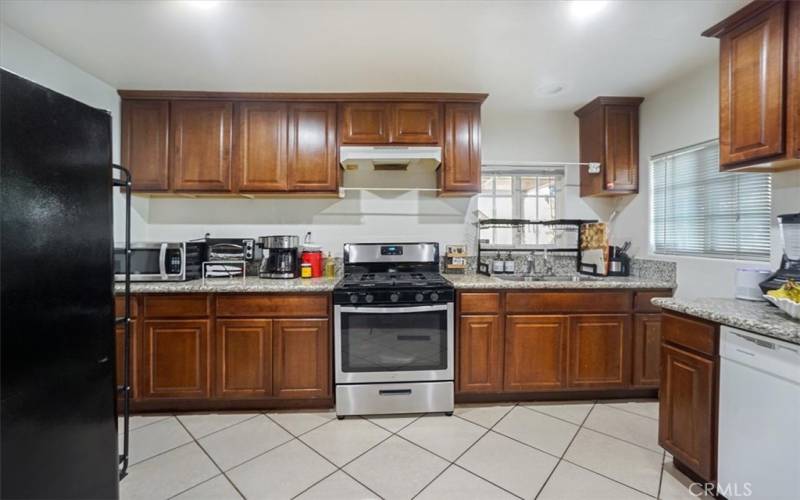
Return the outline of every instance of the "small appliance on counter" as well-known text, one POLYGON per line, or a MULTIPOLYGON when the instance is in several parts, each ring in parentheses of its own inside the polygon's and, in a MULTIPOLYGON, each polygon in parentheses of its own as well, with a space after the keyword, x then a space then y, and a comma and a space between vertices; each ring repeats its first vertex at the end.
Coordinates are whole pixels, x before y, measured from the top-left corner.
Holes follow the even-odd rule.
POLYGON ((259 245, 263 250, 262 258, 259 270, 259 277, 263 278, 284 279, 292 279, 298 277, 300 268, 299 249, 299 237, 290 235, 277 235, 273 236, 263 236, 259 238, 259 245))
POLYGON ((621 276, 626 277, 630 275, 630 257, 628 254, 631 244, 629 241, 620 246, 613 246, 609 247, 608 276, 621 276))
POLYGON ((607 223, 585 223, 580 226, 580 251, 579 273, 598 276, 604 276, 608 274, 609 249, 607 223))
POLYGON ((206 248, 205 261, 223 261, 227 260, 246 261, 253 261, 255 257, 255 251, 256 243, 254 238, 211 238, 207 233, 205 237, 206 248))
POLYGON ((737 268, 735 280, 735 298, 740 299, 754 301, 760 301, 764 300, 759 285, 767 279, 772 272, 766 269, 748 268, 737 268))
POLYGON ((301 266, 308 263, 311 269, 311 275, 307 277, 321 277, 323 274, 323 257, 321 247, 322 246, 311 241, 311 232, 307 232, 304 239, 303 246, 303 250, 301 256, 301 266))
POLYGON ((781 240, 783 248, 783 254, 779 268, 767 279, 759 284, 763 293, 780 288, 791 279, 796 282, 800 282, 800 213, 786 214, 778 216, 781 240))
MULTIPOLYGON (((201 278, 201 269, 206 250, 205 242, 199 241, 191 242, 145 242, 131 243, 130 266, 130 281, 146 282, 171 281, 187 281, 201 278)), ((118 242, 114 248, 114 265, 115 281, 125 281, 125 248, 118 242)))

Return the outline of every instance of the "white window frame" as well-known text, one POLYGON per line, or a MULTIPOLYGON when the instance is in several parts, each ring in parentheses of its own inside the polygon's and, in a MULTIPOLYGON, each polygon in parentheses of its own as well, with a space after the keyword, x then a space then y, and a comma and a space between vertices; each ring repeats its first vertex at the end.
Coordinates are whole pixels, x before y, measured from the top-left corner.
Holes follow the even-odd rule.
MULTIPOLYGON (((481 186, 483 182, 483 177, 487 175, 494 176, 512 176, 512 188, 511 192, 512 204, 512 219, 523 219, 524 203, 525 198, 544 198, 537 194, 530 196, 525 193, 522 188, 522 177, 555 177, 555 212, 554 219, 563 218, 564 203, 565 171, 564 167, 551 167, 492 164, 482 166, 481 186)), ((512 244, 488 244, 481 247, 489 249, 532 248, 530 249, 543 248, 553 245, 548 243, 524 244, 524 228, 512 231, 512 244)), ((492 242, 496 240, 497 231, 502 231, 508 229, 484 229, 480 231, 484 237, 491 231, 492 242)), ((493 184, 493 192, 490 196, 482 192, 477 197, 488 197, 495 198, 495 188, 493 184)), ((492 214, 483 214, 488 217, 495 218, 492 214)), ((548 218, 538 220, 552 220, 548 218)))
MULTIPOLYGON (((652 156, 649 163, 649 246, 651 255, 659 255, 681 257, 693 257, 730 260, 761 261, 769 261, 770 233, 767 228, 766 242, 762 242, 764 249, 761 253, 727 252, 716 250, 719 246, 719 242, 710 237, 713 232, 713 220, 703 219, 703 250, 699 251, 691 248, 681 248, 680 243, 674 241, 659 248, 657 244, 656 201, 655 187, 657 174, 657 163, 671 161, 676 157, 712 147, 719 147, 719 140, 716 139, 652 156)), ((766 196, 768 205, 766 212, 771 213, 772 206, 771 193, 772 195, 771 177, 765 173, 742 173, 718 172, 722 176, 733 176, 729 178, 736 181, 737 196, 740 188, 739 181, 746 175, 760 175, 767 176, 768 190, 766 196)), ((702 185, 705 189, 719 187, 713 182, 707 182, 702 185)), ((764 223, 768 229, 772 218, 767 217, 764 223)), ((665 223, 662 229, 666 232, 670 230, 669 226, 665 223)), ((658 168, 670 168, 669 163, 658 168)), ((740 240, 737 235, 737 245, 740 240)), ((718 169, 718 155, 716 168, 718 169)), ((662 215, 669 217, 668 213, 662 215)), ((663 196, 667 197, 666 191, 663 196)), ((665 198, 664 204, 668 203, 665 198)))

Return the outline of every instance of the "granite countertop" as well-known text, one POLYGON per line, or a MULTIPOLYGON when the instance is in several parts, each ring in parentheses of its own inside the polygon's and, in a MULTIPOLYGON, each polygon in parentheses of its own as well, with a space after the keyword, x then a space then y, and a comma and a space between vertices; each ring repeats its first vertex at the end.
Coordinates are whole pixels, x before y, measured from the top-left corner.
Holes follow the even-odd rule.
POLYGON ((573 281, 567 277, 563 280, 529 281, 516 281, 476 274, 465 274, 461 275, 445 274, 446 278, 451 281, 456 289, 672 289, 676 287, 675 282, 649 279, 634 276, 628 277, 607 277, 587 279, 580 281, 573 281))
POLYGON ((652 303, 666 309, 682 313, 781 340, 800 345, 800 321, 794 320, 777 308, 766 302, 756 302, 736 299, 716 298, 689 299, 666 298, 653 298, 652 303))
MULTIPOLYGON (((131 293, 257 293, 330 292, 341 277, 331 278, 262 279, 255 276, 247 276, 244 281, 240 278, 214 278, 206 280, 205 285, 202 279, 180 282, 131 282, 131 293)), ((124 283, 115 283, 115 292, 121 294, 124 290, 124 283)))

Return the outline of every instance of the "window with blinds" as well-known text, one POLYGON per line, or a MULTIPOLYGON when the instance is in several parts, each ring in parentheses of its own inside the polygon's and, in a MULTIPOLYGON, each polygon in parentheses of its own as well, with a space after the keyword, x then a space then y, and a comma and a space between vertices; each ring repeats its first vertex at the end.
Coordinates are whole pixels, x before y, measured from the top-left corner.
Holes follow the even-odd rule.
POLYGON ((771 180, 770 174, 754 173, 723 173, 719 171, 719 146, 717 140, 656 156, 651 158, 651 239, 654 253, 748 260, 769 260, 770 252, 771 180))

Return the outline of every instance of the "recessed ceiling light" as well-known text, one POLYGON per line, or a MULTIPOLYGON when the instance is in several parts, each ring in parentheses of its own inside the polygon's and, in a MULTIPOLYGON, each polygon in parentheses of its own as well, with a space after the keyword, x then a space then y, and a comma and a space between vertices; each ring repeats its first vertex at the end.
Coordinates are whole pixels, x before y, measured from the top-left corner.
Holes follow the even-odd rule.
POLYGON ((579 21, 590 19, 606 8, 609 3, 607 0, 573 0, 569 2, 569 10, 572 18, 579 21))
POLYGON ((567 87, 565 84, 556 82, 539 85, 536 89, 536 93, 542 96, 548 97, 557 95, 563 92, 567 87))

